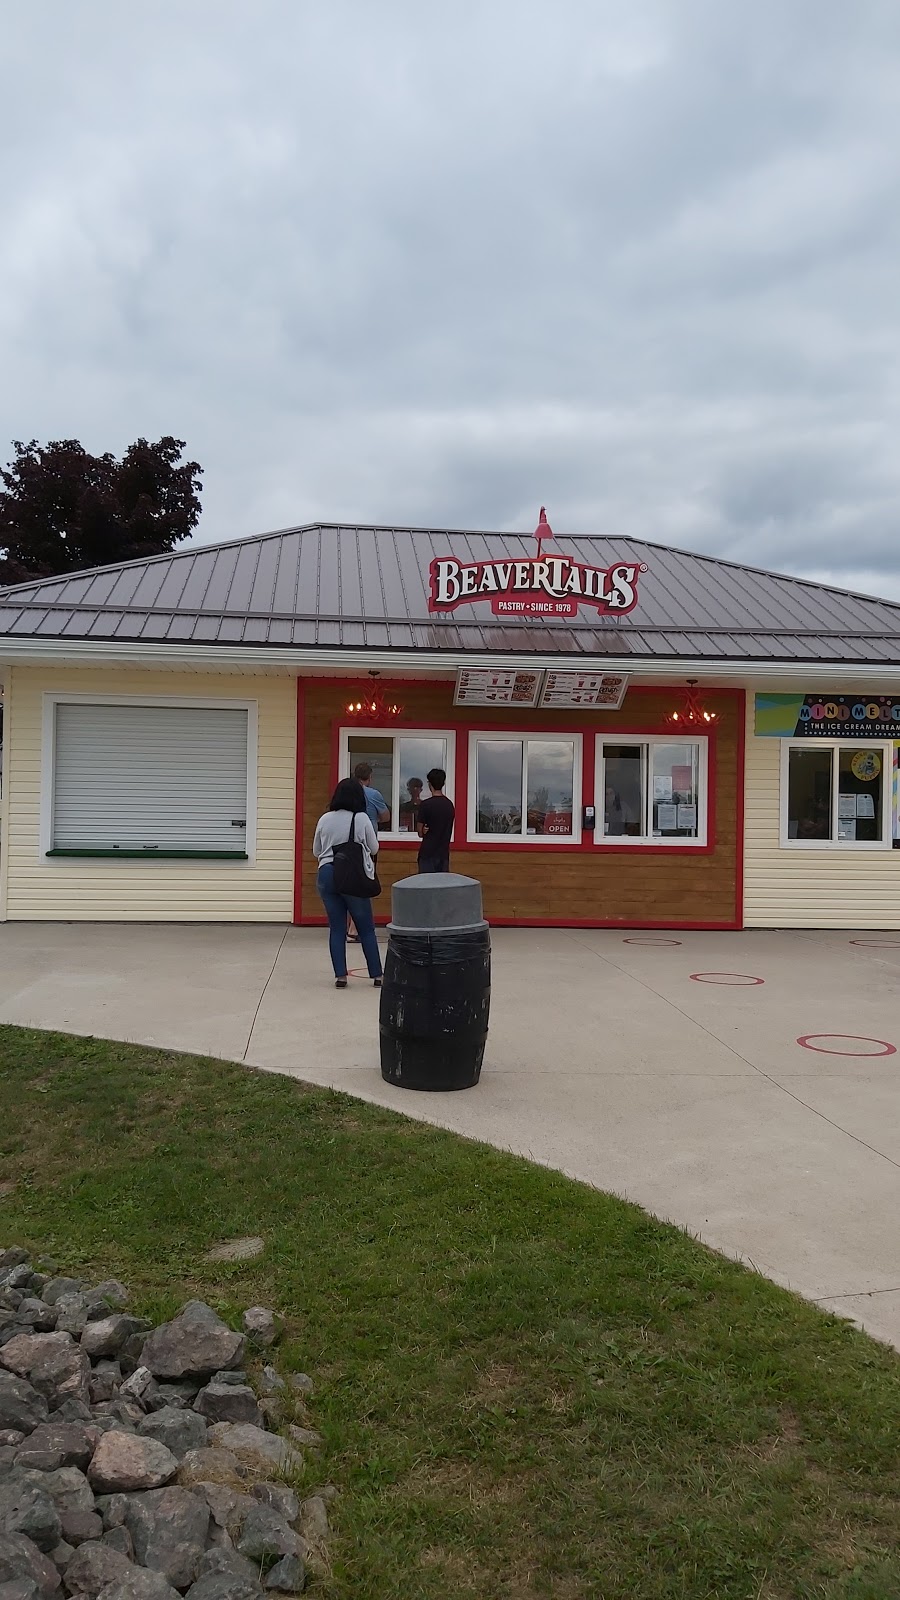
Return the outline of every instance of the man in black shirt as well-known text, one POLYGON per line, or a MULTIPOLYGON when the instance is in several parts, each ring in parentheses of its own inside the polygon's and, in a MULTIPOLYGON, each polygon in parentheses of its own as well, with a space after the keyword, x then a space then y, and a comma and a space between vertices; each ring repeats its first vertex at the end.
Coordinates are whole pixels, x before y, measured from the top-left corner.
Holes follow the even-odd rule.
POLYGON ((426 774, 431 797, 419 805, 418 812, 418 833, 422 841, 418 856, 418 869, 420 873, 449 871, 450 845, 455 816, 454 804, 442 793, 447 776, 444 770, 435 768, 426 774))

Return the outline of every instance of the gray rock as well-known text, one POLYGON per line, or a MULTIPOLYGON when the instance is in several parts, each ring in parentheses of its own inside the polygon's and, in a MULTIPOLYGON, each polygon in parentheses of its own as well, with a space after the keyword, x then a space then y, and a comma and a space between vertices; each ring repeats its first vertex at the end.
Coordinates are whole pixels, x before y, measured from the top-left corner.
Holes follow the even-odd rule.
POLYGON ((266 1566, 286 1555, 303 1557, 305 1546, 299 1535, 274 1511, 268 1506, 258 1503, 246 1516, 241 1534, 236 1546, 239 1553, 254 1561, 266 1566))
POLYGON ((314 1430, 291 1423, 288 1427, 288 1431, 293 1441, 303 1447, 315 1449, 320 1448, 324 1442, 321 1434, 314 1430))
POLYGON ((0 1425, 5 1429, 19 1430, 26 1434, 46 1420, 48 1413, 47 1399, 36 1390, 31 1383, 9 1371, 0 1371, 0 1425))
POLYGON ((95 1491, 103 1493, 138 1491, 163 1487, 174 1479, 178 1470, 178 1459, 162 1444, 153 1438, 145 1438, 116 1429, 105 1433, 99 1442, 88 1470, 88 1479, 95 1491))
POLYGON ((88 1541, 100 1539, 104 1530, 102 1520, 95 1511, 73 1510, 63 1510, 60 1514, 62 1537, 71 1546, 76 1547, 88 1541))
POLYGON ((22 1377, 27 1377, 33 1386, 46 1396, 53 1411, 68 1398, 77 1398, 87 1403, 90 1366, 88 1357, 67 1332, 21 1334, 0 1349, 0 1365, 22 1377))
POLYGON ((177 1592, 168 1583, 162 1575, 157 1572, 135 1566, 128 1574, 110 1584, 100 1592, 99 1600, 178 1600, 177 1592))
POLYGON ((247 1336, 257 1346, 268 1347, 277 1340, 280 1330, 279 1323, 272 1311, 259 1305, 247 1309, 243 1314, 242 1325, 247 1336))
POLYGON ((120 1350, 118 1359, 124 1376, 132 1374, 142 1363, 142 1354, 144 1345, 149 1337, 147 1333, 139 1332, 131 1335, 125 1342, 120 1350))
POLYGON ((265 1365, 262 1370, 258 1382, 259 1391, 266 1397, 276 1397, 286 1389, 285 1381, 273 1366, 265 1365))
POLYGON ((95 1440, 88 1433, 84 1426, 74 1423, 59 1422, 55 1420, 38 1426, 18 1449, 16 1459, 17 1465, 43 1471, 51 1471, 64 1466, 74 1466, 84 1470, 93 1456, 95 1440))
POLYGON ((0 1473, 5 1473, 7 1469, 14 1465, 17 1447, 9 1446, 0 1446, 0 1473))
POLYGON ((274 1511, 287 1523, 294 1523, 300 1514, 300 1502, 295 1492, 284 1484, 265 1482, 253 1485, 252 1494, 258 1501, 268 1506, 274 1511))
POLYGON ((133 1565, 124 1555, 100 1542, 86 1542, 80 1546, 67 1564, 65 1576, 65 1586, 69 1595, 84 1595, 95 1598, 107 1585, 126 1577, 133 1565))
POLYGON ((208 1483, 200 1483, 195 1486, 194 1492, 203 1496, 209 1508, 212 1525, 227 1532, 233 1539, 239 1537, 247 1512, 252 1509, 255 1503, 251 1496, 226 1484, 208 1483))
POLYGON ((64 1572, 74 1552, 74 1547, 64 1540, 59 1543, 49 1554, 49 1558, 57 1569, 64 1572))
POLYGON ((198 1578, 213 1574, 228 1574, 258 1583, 259 1579, 259 1570, 257 1565, 253 1563, 233 1549, 216 1548, 207 1551, 202 1558, 198 1570, 198 1578))
POLYGON ((71 1298, 79 1293, 83 1287, 82 1280, 66 1277, 54 1277, 45 1284, 42 1291, 42 1298, 48 1305, 55 1305, 65 1297, 71 1298))
POLYGON ((306 1578, 305 1562, 298 1556, 284 1556, 272 1567, 265 1580, 265 1590, 298 1595, 304 1589, 306 1578))
POLYGON ((14 1322, 23 1326, 29 1326, 36 1331, 50 1331, 55 1329, 57 1316, 55 1308, 47 1305, 41 1299, 33 1297, 24 1297, 13 1315, 14 1322))
POLYGON ((246 1474, 237 1457, 228 1450, 221 1448, 205 1448, 189 1451, 182 1460, 178 1474, 178 1484, 189 1488, 195 1484, 218 1483, 236 1486, 246 1474))
POLYGON ((155 1393, 160 1407, 165 1404, 180 1407, 191 1408, 201 1386, 199 1381, 190 1379, 175 1383, 165 1383, 157 1384, 155 1393))
POLYGON ((142 1361, 158 1379, 175 1379, 187 1376, 205 1376, 218 1370, 239 1367, 246 1346, 243 1336, 232 1331, 213 1310, 202 1302, 193 1301, 188 1303, 174 1319, 151 1332, 143 1345, 142 1361))
POLYGON ((57 1317, 56 1324, 57 1331, 70 1333, 75 1337, 79 1337, 87 1323, 91 1302, 90 1297, 83 1294, 63 1295, 55 1304, 57 1317))
POLYGON ((13 1267, 30 1261, 30 1253, 22 1246, 12 1246, 0 1251, 0 1272, 4 1272, 13 1267))
POLYGON ((33 1276, 32 1268, 27 1264, 19 1264, 6 1269, 1 1276, 4 1287, 25 1291, 30 1288, 33 1276))
POLYGON ((194 1403, 194 1410, 212 1422, 227 1422, 250 1423, 262 1427, 263 1419, 254 1391, 247 1385, 211 1381, 198 1395, 194 1403))
POLYGON ((147 1366, 140 1365, 129 1376, 120 1382, 119 1393, 120 1397, 130 1402, 144 1404, 146 1394, 151 1387, 156 1384, 147 1366))
POLYGON ((181 1487, 171 1487, 146 1494, 130 1496, 128 1505, 127 1522, 138 1563, 161 1572, 174 1587, 183 1590, 195 1581, 205 1549, 211 1513, 203 1496, 181 1487))
POLYGON ((128 1497, 120 1493, 97 1496, 95 1503, 96 1511, 102 1518, 104 1531, 119 1526, 125 1526, 128 1502, 128 1497))
POLYGON ((31 1579, 20 1577, 0 1582, 0 1600, 40 1600, 41 1590, 31 1579))
POLYGON ((313 1495, 306 1498, 300 1506, 298 1523, 300 1532, 310 1545, 321 1547, 327 1542, 329 1531, 328 1512, 325 1499, 320 1495, 313 1495))
POLYGON ((207 1573, 194 1584, 188 1592, 189 1600, 260 1600, 264 1592, 258 1581, 230 1573, 207 1573))
POLYGON ((87 1322, 81 1335, 81 1344, 92 1360, 115 1357, 129 1338, 136 1334, 148 1331, 148 1324, 141 1319, 122 1313, 116 1313, 98 1320, 87 1322))
POLYGON ((301 1454, 280 1437, 251 1424, 222 1422, 210 1427, 208 1432, 209 1444, 230 1451, 248 1470, 256 1472, 261 1476, 271 1475, 275 1471, 298 1471, 303 1463, 301 1454))
POLYGON ((130 1560, 134 1560, 134 1546, 128 1527, 123 1525, 104 1531, 102 1535, 102 1543, 107 1547, 118 1551, 130 1560))
POLYGON ((49 1552, 61 1539, 61 1525, 57 1508, 52 1498, 42 1489, 14 1470, 12 1475, 0 1482, 0 1531, 6 1534, 19 1534, 28 1538, 42 1551, 49 1552))
POLYGON ((283 1420, 283 1413, 284 1409, 282 1401, 276 1397, 264 1397, 259 1402, 259 1406, 262 1417, 262 1426, 270 1431, 278 1431, 283 1420))
POLYGON ((53 1414, 53 1421, 90 1424, 92 1420, 91 1411, 88 1405, 81 1399, 70 1397, 57 1406, 53 1414))
POLYGON ((201 1449, 206 1445, 207 1429, 205 1421, 193 1411, 169 1406, 143 1417, 136 1428, 140 1436, 156 1439, 167 1447, 177 1458, 182 1459, 189 1451, 201 1449))
POLYGON ((311 1394, 314 1388, 313 1381, 310 1376, 304 1373, 294 1373, 288 1377, 289 1386, 297 1393, 304 1394, 311 1394))
POLYGON ((125 1286, 115 1279, 102 1280, 95 1288, 92 1293, 97 1300, 111 1307, 120 1309, 128 1303, 129 1297, 129 1292, 125 1286))
POLYGON ((24 1578, 34 1583, 45 1600, 50 1600, 59 1590, 60 1578, 56 1569, 47 1556, 27 1537, 16 1534, 5 1535, 0 1532, 0 1581, 6 1582, 24 1578))
POLYGON ((12 1428, 0 1428, 0 1448, 16 1448, 22 1443, 26 1436, 24 1432, 18 1429, 12 1428))
POLYGON ((65 1510, 92 1510, 94 1503, 94 1497, 85 1474, 75 1467, 64 1467, 53 1471, 39 1472, 30 1470, 22 1472, 22 1476, 33 1485, 49 1495, 61 1517, 65 1510))
POLYGON ((115 1396, 123 1380, 120 1366, 116 1360, 101 1360, 93 1364, 89 1382, 90 1403, 94 1405, 102 1401, 109 1401, 115 1396))

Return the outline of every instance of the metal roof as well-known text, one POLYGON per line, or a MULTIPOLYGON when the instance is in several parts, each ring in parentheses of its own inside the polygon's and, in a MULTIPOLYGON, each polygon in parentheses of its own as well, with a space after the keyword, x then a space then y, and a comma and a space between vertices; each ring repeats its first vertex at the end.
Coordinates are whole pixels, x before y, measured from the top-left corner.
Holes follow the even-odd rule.
POLYGON ((568 553, 585 563, 603 568, 618 562, 644 563, 635 610, 619 619, 581 611, 577 619, 495 618, 486 599, 445 616, 428 614, 427 587, 431 560, 452 555, 463 561, 522 559, 536 554, 533 535, 450 530, 314 524, 217 545, 191 546, 166 555, 0 589, 0 637, 77 641, 272 647, 472 651, 479 654, 532 652, 679 660, 900 663, 900 605, 711 557, 626 538, 558 536, 547 553, 568 553))

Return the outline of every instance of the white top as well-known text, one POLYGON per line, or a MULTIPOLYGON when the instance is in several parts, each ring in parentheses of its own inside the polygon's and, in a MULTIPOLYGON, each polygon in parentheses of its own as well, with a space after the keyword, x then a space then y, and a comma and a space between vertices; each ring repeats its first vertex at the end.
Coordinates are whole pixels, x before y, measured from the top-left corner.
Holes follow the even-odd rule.
POLYGON ((348 811, 329 811, 321 816, 316 826, 313 843, 313 852, 321 865, 333 862, 334 846, 348 842, 351 820, 355 821, 354 836, 358 842, 364 845, 373 857, 379 849, 377 833, 365 812, 356 813, 353 819, 348 811))

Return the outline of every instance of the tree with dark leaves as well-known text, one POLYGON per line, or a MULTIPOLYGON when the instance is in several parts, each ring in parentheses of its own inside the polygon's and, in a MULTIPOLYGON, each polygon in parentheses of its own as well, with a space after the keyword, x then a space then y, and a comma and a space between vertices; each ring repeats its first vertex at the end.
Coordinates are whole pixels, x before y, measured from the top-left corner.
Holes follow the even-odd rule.
POLYGON ((197 462, 180 460, 186 442, 167 436, 152 443, 142 437, 128 447, 120 461, 110 453, 94 457, 76 440, 56 440, 46 444, 14 442, 15 458, 0 475, 0 587, 169 552, 195 528, 201 511, 199 493, 202 470, 197 462))

